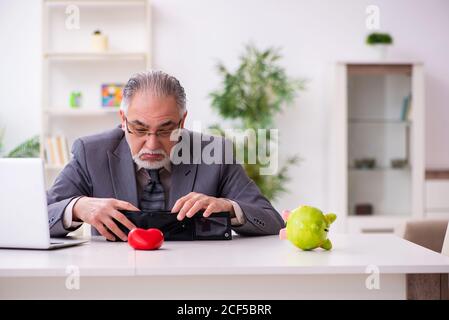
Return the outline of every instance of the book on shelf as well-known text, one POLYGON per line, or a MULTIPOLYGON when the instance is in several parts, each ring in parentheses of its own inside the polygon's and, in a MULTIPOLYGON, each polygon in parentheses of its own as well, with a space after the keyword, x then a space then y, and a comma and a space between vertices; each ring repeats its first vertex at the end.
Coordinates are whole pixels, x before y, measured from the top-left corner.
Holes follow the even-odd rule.
POLYGON ((45 139, 45 153, 46 163, 49 165, 64 166, 70 160, 70 156, 66 137, 62 136, 52 136, 45 139))
POLYGON ((401 118, 399 118, 403 121, 409 121, 411 118, 411 110, 412 106, 411 102, 412 98, 411 94, 408 94, 408 95, 404 97, 401 112, 401 118))

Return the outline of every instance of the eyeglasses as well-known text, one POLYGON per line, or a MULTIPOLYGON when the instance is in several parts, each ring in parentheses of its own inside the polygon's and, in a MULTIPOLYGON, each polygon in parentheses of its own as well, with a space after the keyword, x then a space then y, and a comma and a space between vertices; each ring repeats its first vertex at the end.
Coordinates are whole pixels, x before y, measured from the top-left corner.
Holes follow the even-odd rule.
POLYGON ((141 137, 154 135, 158 138, 168 138, 176 129, 180 129, 180 124, 181 126, 182 119, 179 121, 175 128, 166 129, 162 130, 159 130, 153 133, 146 129, 140 125, 135 124, 131 123, 128 122, 127 117, 125 117, 125 120, 127 132, 141 138, 141 137))

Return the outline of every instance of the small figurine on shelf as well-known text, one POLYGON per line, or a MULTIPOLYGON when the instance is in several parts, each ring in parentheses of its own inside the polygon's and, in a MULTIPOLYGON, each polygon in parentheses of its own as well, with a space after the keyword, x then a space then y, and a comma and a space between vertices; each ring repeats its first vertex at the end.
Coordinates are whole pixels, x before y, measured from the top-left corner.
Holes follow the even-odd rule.
POLYGON ((77 91, 72 91, 70 94, 70 99, 69 104, 71 108, 79 108, 81 105, 81 100, 82 96, 81 92, 77 91))
POLYGON ((108 39, 106 35, 102 34, 100 30, 95 30, 92 35, 91 40, 92 49, 97 52, 104 52, 108 50, 108 39))

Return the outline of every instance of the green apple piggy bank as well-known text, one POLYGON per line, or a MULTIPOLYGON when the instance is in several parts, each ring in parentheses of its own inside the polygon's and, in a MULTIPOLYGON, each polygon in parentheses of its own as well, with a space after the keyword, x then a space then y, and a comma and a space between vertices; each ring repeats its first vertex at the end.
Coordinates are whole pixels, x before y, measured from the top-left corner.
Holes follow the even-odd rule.
POLYGON ((336 219, 336 215, 332 213, 327 214, 323 214, 321 210, 310 206, 301 206, 291 211, 284 211, 282 215, 287 227, 280 231, 280 239, 287 239, 297 247, 303 250, 312 250, 320 247, 326 250, 330 250, 332 247, 331 241, 327 238, 330 225, 336 219))

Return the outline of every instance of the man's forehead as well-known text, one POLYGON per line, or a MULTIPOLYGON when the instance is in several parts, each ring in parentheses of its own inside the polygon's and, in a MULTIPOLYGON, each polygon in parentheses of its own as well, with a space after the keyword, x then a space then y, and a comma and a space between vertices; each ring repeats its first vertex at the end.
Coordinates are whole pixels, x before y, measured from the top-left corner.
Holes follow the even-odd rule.
POLYGON ((179 114, 179 109, 173 96, 156 96, 150 93, 142 92, 138 92, 132 100, 128 108, 128 117, 129 121, 134 123, 133 119, 139 121, 135 123, 150 126, 161 125, 165 122, 178 120, 179 114))
POLYGON ((144 108, 150 106, 161 106, 172 107, 176 106, 176 100, 174 96, 170 95, 159 94, 149 91, 139 91, 134 94, 131 100, 131 105, 135 105, 137 108, 142 107, 144 108))

